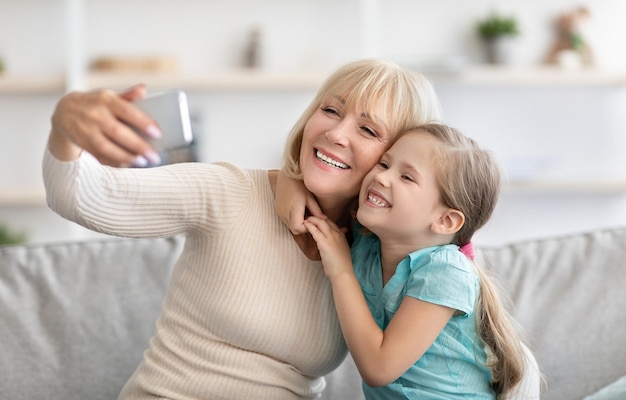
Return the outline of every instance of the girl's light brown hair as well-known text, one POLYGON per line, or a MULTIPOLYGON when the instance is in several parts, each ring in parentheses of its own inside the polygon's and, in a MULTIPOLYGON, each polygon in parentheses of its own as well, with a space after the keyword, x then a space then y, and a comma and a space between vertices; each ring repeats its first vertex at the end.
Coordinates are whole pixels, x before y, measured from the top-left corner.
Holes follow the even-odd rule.
POLYGON ((350 63, 336 70, 324 83, 313 100, 291 130, 283 153, 283 171, 291 178, 301 178, 301 173, 299 160, 304 128, 309 119, 319 107, 333 97, 343 99, 347 109, 365 113, 379 119, 375 122, 384 124, 392 134, 389 142, 390 146, 395 134, 421 124, 440 120, 440 105, 431 83, 423 76, 415 72, 404 69, 393 63, 384 60, 368 59, 350 63))
MULTIPOLYGON (((462 246, 470 242, 475 232, 487 222, 496 207, 502 183, 502 175, 499 166, 491 153, 479 147, 475 141, 451 127, 440 124, 427 124, 410 131, 425 131, 438 139, 441 144, 436 150, 435 154, 437 179, 443 204, 461 212, 465 217, 464 225, 455 235, 452 243, 462 246)), ((511 389, 521 380, 524 370, 524 353, 517 328, 504 306, 492 279, 482 267, 474 263, 480 282, 480 293, 477 305, 476 319, 477 331, 489 350, 488 366, 492 373, 492 384, 496 393, 501 394, 511 389)))

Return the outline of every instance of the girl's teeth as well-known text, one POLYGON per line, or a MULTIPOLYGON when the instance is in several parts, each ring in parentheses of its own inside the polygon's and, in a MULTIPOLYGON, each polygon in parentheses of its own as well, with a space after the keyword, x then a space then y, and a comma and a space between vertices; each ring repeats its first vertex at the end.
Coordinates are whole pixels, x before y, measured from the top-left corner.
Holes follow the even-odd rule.
POLYGON ((348 165, 344 164, 326 156, 319 151, 316 152, 316 157, 325 163, 332 166, 343 169, 347 169, 348 165))
POLYGON ((368 195, 368 201, 372 203, 377 206, 382 207, 386 207, 387 205, 387 203, 383 201, 379 200, 371 195, 368 195))

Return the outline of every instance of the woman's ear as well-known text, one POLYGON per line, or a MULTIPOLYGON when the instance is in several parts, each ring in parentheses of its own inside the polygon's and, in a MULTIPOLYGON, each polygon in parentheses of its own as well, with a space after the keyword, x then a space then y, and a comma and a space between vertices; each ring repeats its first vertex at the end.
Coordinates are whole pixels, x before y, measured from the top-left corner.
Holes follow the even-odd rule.
POLYGON ((464 223, 465 219, 464 215, 461 211, 454 209, 448 208, 443 211, 441 216, 433 223, 432 228, 434 232, 440 234, 445 235, 454 234, 459 231, 462 227, 464 223))

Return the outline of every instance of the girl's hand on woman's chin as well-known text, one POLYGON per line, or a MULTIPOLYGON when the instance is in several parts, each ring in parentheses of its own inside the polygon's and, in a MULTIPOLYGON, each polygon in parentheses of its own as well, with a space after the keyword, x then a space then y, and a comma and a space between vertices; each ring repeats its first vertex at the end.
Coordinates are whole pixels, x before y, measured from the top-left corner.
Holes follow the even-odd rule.
POLYGON ((350 274, 354 273, 351 259, 350 248, 345 235, 347 229, 338 227, 333 221, 312 216, 307 218, 304 224, 307 230, 313 237, 317 244, 324 267, 325 274, 330 278, 346 272, 350 274))
POLYGON ((307 216, 312 215, 322 219, 326 219, 314 195, 307 190, 302 180, 298 180, 287 177, 283 170, 279 170, 277 179, 275 201, 275 209, 281 220, 295 236, 307 233, 307 229, 304 225, 304 221, 307 216))

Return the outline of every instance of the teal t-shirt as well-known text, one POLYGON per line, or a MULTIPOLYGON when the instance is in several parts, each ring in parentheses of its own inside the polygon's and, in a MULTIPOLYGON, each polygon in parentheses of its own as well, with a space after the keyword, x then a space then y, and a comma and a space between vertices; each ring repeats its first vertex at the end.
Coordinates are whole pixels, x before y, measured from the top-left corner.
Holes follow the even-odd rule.
POLYGON ((365 398, 369 400, 408 399, 496 399, 495 393, 490 385, 491 375, 486 365, 486 353, 475 327, 475 307, 479 292, 479 279, 470 260, 454 245, 436 246, 418 250, 408 255, 397 267, 395 273, 383 288, 380 254, 380 243, 376 235, 365 235, 358 232, 362 228, 356 224, 355 231, 355 240, 352 246, 352 259, 355 271, 370 310, 380 328, 384 331, 406 295, 418 299, 458 310, 423 356, 400 377, 389 385, 381 387, 370 387, 363 383, 365 398))

